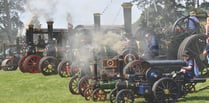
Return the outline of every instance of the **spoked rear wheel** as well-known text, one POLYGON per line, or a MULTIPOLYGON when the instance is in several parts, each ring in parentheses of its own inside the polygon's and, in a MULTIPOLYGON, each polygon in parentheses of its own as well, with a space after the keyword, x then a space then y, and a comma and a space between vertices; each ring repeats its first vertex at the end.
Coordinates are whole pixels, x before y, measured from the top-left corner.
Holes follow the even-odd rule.
POLYGON ((31 73, 40 73, 40 70, 38 65, 41 58, 39 55, 32 55, 28 56, 24 61, 23 64, 24 70, 25 70, 31 73))

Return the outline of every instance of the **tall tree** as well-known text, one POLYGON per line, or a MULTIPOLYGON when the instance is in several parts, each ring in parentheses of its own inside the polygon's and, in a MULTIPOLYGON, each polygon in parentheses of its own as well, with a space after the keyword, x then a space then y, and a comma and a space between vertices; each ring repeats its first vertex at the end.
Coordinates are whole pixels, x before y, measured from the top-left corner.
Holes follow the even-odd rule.
POLYGON ((198 0, 133 0, 132 2, 136 3, 136 4, 141 11, 142 9, 142 14, 140 18, 139 19, 137 24, 146 25, 145 27, 147 27, 151 29, 156 29, 157 26, 158 27, 162 28, 163 27, 167 27, 171 25, 175 22, 174 21, 183 16, 189 15, 188 14, 187 12, 190 10, 194 10, 194 9, 199 7, 203 8, 203 6, 206 8, 208 3, 205 1, 201 2, 198 0), (204 5, 202 6, 203 3, 204 5), (153 28, 154 26, 155 28, 153 28))
POLYGON ((134 0, 134 2, 137 2, 138 7, 142 9, 143 11, 141 16, 138 21, 144 24, 149 27, 153 26, 162 27, 160 28, 171 25, 169 24, 171 23, 178 18, 179 13, 178 9, 184 9, 184 6, 175 2, 175 0, 134 0))
POLYGON ((19 14, 20 13, 24 11, 23 4, 24 4, 24 0, 0 0, 0 37, 4 40, 8 40, 10 42, 14 41, 15 37, 16 38, 18 31, 22 26, 23 28, 23 23, 20 21, 19 14))

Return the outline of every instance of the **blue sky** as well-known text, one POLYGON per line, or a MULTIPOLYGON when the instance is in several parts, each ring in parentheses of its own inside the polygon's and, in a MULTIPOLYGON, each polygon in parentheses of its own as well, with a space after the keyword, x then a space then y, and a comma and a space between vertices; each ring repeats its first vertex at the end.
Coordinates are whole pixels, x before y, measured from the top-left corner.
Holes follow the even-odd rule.
MULTIPOLYGON (((60 28, 64 28, 67 27, 67 18, 66 20, 67 14, 71 14, 71 18, 68 21, 72 22, 75 26, 81 24, 85 25, 89 25, 93 24, 93 13, 101 13, 101 25, 122 25, 123 23, 123 10, 121 6, 122 2, 129 2, 132 0, 27 0, 28 2, 26 6, 24 7, 27 9, 25 13, 21 15, 21 18, 25 25, 28 25, 34 15, 40 16, 39 17, 40 22, 41 20, 42 27, 46 27, 46 21, 49 20, 53 20, 54 22, 54 27, 60 28)), ((135 6, 137 5, 133 5, 132 10, 132 21, 133 23, 138 19, 140 15, 140 10, 135 6)))

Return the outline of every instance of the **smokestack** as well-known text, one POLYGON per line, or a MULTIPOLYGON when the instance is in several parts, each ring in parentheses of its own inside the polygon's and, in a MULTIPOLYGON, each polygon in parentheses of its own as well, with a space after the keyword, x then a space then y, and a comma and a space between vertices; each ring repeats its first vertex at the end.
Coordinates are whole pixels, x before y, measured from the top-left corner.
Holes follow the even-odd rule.
POLYGON ((131 22, 132 18, 131 13, 132 15, 131 11, 132 5, 133 4, 129 3, 126 2, 122 4, 124 16, 124 23, 125 31, 127 36, 132 36, 132 24, 131 26, 132 20, 131 22))
POLYGON ((26 40, 25 40, 27 44, 29 41, 29 30, 27 28, 26 33, 26 40))
POLYGON ((53 21, 47 21, 48 29, 48 41, 51 42, 52 41, 53 33, 53 21))
POLYGON ((27 27, 29 27, 29 29, 26 33, 26 43, 29 44, 33 44, 33 29, 34 25, 31 24, 27 27))
POLYGON ((94 14, 94 23, 95 31, 101 30, 100 29, 100 25, 101 27, 100 20, 100 15, 102 14, 98 13, 94 13, 93 16, 94 14))

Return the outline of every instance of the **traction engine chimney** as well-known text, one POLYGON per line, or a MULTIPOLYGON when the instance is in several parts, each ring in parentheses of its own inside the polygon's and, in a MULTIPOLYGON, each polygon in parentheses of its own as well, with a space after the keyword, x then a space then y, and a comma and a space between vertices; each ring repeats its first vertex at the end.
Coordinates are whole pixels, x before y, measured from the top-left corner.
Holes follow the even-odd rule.
POLYGON ((100 21, 101 23, 100 16, 102 14, 98 13, 94 13, 93 16, 94 14, 94 23, 95 31, 99 31, 101 26, 101 25, 100 21))
POLYGON ((122 4, 124 16, 124 25, 126 34, 128 37, 132 36, 132 24, 131 26, 132 20, 132 14, 131 16, 132 12, 131 14, 132 5, 133 4, 129 3, 126 2, 122 4))
POLYGON ((52 42, 53 32, 53 21, 47 21, 48 31, 48 38, 49 42, 52 42))
POLYGON ((30 24, 32 25, 27 26, 29 27, 28 32, 26 32, 26 42, 27 44, 31 44, 32 46, 33 42, 33 29, 34 25, 30 24))

